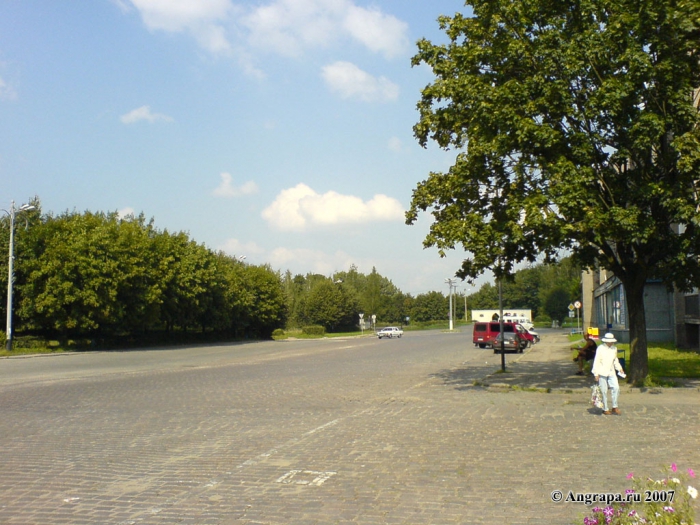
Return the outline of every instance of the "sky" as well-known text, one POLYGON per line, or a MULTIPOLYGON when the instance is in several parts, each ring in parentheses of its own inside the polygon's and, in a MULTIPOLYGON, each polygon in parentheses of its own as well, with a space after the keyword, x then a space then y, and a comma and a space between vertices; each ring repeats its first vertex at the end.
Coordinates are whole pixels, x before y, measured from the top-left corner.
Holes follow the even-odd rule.
MULTIPOLYGON (((435 79, 427 66, 410 67, 418 39, 445 42, 436 18, 467 10, 459 0, 163 0, 3 0, 0 4, 0 209, 39 197, 44 212, 95 211, 143 214, 162 230, 187 232, 193 240, 255 264, 268 264, 279 272, 332 274, 355 267, 367 275, 374 268, 404 292, 415 295, 435 290, 449 293, 445 279, 453 277, 465 254, 456 251, 441 259, 435 248, 422 248, 431 217, 424 213, 414 226, 404 224, 413 189, 433 171, 447 171, 457 152, 440 150, 434 143, 423 149, 412 136, 421 89, 435 79)), ((478 286, 461 283, 457 291, 474 291, 478 286)))

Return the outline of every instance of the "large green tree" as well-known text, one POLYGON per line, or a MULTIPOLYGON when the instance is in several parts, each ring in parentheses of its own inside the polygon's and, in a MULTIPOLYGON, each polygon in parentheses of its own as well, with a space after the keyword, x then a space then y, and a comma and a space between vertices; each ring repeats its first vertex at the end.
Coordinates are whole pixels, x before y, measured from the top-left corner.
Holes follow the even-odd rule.
MULTIPOLYGON (((287 313, 286 299, 279 274, 267 266, 247 265, 222 253, 216 253, 192 240, 184 233, 160 232, 142 216, 121 218, 115 213, 67 212, 57 216, 40 216, 38 201, 36 210, 27 215, 28 227, 18 236, 15 281, 15 309, 17 325, 22 329, 65 338, 77 336, 103 337, 124 336, 142 336, 145 332, 165 329, 169 332, 194 330, 214 331, 239 337, 268 337, 274 329, 284 325, 287 313)), ((0 232, 0 248, 7 238, 0 232)))
POLYGON ((698 189, 700 174, 700 120, 692 91, 700 85, 700 4, 695 0, 470 0, 471 14, 438 19, 450 41, 442 46, 422 39, 412 64, 426 63, 437 78, 423 90, 418 106, 420 120, 413 130, 424 147, 432 138, 440 147, 462 149, 448 173, 433 173, 415 189, 406 222, 413 223, 419 212, 430 209, 435 218, 424 244, 443 251, 461 246, 468 253, 457 275, 472 278, 491 267, 499 278, 510 275, 516 262, 554 256, 560 248, 569 248, 580 263, 591 266, 596 260, 620 279, 627 295, 631 341, 630 381, 639 382, 648 375, 646 333, 643 296, 646 280, 657 277, 682 289, 700 283, 700 223, 698 189))
POLYGON ((432 291, 427 293, 417 295, 413 303, 411 310, 411 321, 421 322, 441 320, 447 320, 449 316, 449 304, 448 299, 443 293, 436 291, 432 291))
POLYGON ((358 322, 359 304, 353 291, 347 289, 341 284, 328 279, 317 284, 310 292, 305 303, 305 318, 311 324, 323 325, 327 330, 332 331, 342 328, 353 328, 358 322))

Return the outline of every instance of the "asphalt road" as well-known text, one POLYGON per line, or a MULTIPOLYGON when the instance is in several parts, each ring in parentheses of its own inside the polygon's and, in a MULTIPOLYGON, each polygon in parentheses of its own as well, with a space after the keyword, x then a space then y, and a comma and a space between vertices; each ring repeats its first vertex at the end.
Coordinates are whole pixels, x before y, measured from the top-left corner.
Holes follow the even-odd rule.
POLYGON ((493 393, 471 385, 498 367, 501 357, 471 345, 471 333, 409 332, 401 339, 352 338, 315 341, 287 341, 160 350, 96 353, 0 360, 0 524, 170 524, 307 524, 354 523, 359 524, 568 523, 586 508, 551 503, 552 489, 608 491, 623 486, 625 470, 641 463, 623 460, 635 451, 643 454, 641 466, 655 466, 669 459, 680 463, 698 458, 697 449, 684 449, 677 440, 678 428, 686 426, 697 446, 698 403, 679 401, 670 407, 654 398, 645 398, 623 418, 605 422, 591 417, 583 398, 523 392, 493 393), (634 430, 654 435, 643 439, 629 439, 634 430), (600 437, 615 441, 601 450, 600 437), (595 464, 599 460, 612 462, 603 470, 595 464), (677 427, 659 424, 671 420, 677 427))

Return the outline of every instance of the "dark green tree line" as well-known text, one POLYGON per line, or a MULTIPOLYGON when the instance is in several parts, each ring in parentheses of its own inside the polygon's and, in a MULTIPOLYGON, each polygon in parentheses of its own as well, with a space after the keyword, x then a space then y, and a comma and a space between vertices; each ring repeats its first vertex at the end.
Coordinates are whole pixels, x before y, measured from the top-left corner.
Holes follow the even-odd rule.
MULTIPOLYGON (((568 305, 581 299, 581 269, 572 257, 568 257, 551 264, 540 263, 516 271, 512 279, 505 280, 502 284, 502 289, 504 308, 516 308, 531 309, 534 318, 544 316, 550 319, 555 319, 561 322, 568 314, 568 305)), ((498 308, 498 288, 496 284, 488 283, 467 298, 471 309, 493 309, 498 308)))
MULTIPOLYGON (((190 239, 187 234, 158 230, 142 216, 120 219, 116 213, 68 212, 56 216, 42 215, 38 209, 28 217, 29 226, 17 232, 14 315, 16 329, 58 338, 134 336, 156 331, 222 332, 237 337, 268 337, 275 328, 284 326, 287 309, 286 298, 279 275, 267 266, 247 265, 222 253, 216 253, 190 239)), ((7 245, 7 236, 3 234, 0 243, 7 245)))

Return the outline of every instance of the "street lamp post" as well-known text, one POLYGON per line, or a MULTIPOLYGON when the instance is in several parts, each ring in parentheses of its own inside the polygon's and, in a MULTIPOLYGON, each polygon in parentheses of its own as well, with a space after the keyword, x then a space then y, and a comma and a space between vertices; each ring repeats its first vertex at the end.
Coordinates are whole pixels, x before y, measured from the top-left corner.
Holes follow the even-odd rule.
POLYGON ((468 316, 467 299, 468 293, 469 293, 471 289, 467 287, 466 289, 465 287, 464 298, 464 302, 465 322, 469 322, 468 316))
POLYGON ((505 362, 505 341, 504 343, 505 336, 504 332, 503 309, 502 279, 498 277, 498 285, 499 307, 499 321, 501 349, 500 348, 501 360, 501 371, 504 372, 506 371, 505 362))
POLYGON ((453 287, 456 287, 456 280, 449 278, 444 280, 449 286, 449 330, 453 332, 454 326, 453 308, 453 304, 452 295, 453 287))
POLYGON ((15 217, 17 212, 29 211, 35 209, 35 206, 26 204, 22 205, 19 209, 15 209, 15 203, 11 200, 11 206, 9 211, 3 209, 3 211, 9 215, 10 219, 9 257, 8 258, 8 279, 7 302, 6 335, 6 350, 12 350, 12 312, 13 294, 14 268, 14 233, 15 217))

